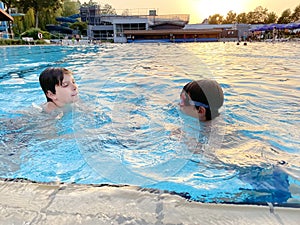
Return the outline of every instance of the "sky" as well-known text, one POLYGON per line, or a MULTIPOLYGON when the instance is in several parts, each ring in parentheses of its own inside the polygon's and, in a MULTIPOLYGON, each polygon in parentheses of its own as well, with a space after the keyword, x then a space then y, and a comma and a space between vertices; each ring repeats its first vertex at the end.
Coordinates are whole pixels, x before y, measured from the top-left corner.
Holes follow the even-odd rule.
MULTIPOLYGON (((202 23, 203 20, 211 15, 218 13, 226 17, 228 11, 232 10, 234 12, 238 14, 244 12, 246 13, 250 11, 253 11, 256 7, 261 6, 268 9, 268 12, 275 12, 279 17, 284 10, 289 9, 293 12, 296 6, 300 5, 300 0, 150 0, 152 1, 146 0, 92 0, 101 4, 101 5, 108 4, 115 8, 118 14, 120 14, 126 9, 127 9, 134 14, 138 13, 142 14, 147 12, 151 9, 155 9, 158 15, 175 14, 190 14, 190 23, 202 23)), ((82 3, 90 1, 88 0, 80 0, 82 3)))

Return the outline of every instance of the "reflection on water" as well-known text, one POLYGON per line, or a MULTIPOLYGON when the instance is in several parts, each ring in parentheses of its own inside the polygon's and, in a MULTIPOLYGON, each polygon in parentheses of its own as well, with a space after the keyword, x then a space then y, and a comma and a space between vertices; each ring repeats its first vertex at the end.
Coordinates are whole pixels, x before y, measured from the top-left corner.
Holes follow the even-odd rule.
POLYGON ((38 46, 29 48, 28 57, 20 53, 27 51, 27 47, 15 48, 1 48, 4 58, 5 69, 0 71, 0 112, 1 116, 0 151, 0 177, 23 177, 38 181, 58 181, 85 183, 125 183, 175 191, 195 200, 207 202, 292 203, 299 203, 300 174, 299 99, 300 93, 299 62, 298 55, 299 43, 250 43, 246 46, 229 43, 191 43, 187 44, 134 44, 67 47, 62 46, 38 46), (38 75, 46 66, 63 66, 72 70, 79 86, 82 101, 60 119, 53 120, 47 115, 41 115, 31 103, 40 104, 45 100, 38 83, 38 75), (181 89, 188 81, 202 78, 215 78, 221 84, 225 95, 225 103, 220 117, 211 122, 199 123, 196 119, 187 117, 179 111, 177 105, 181 89))

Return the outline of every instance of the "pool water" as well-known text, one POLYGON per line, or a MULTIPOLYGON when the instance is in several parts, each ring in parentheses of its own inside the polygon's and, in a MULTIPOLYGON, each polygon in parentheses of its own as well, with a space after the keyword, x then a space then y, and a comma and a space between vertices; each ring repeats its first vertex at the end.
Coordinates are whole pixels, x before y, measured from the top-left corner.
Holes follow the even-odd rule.
POLYGON ((246 46, 232 43, 144 44, 107 44, 84 46, 38 46, 4 47, 0 48, 2 59, 0 74, 0 178, 24 178, 40 182, 72 182, 84 184, 126 184, 178 193, 192 200, 206 202, 265 204, 269 203, 300 206, 300 106, 299 100, 300 92, 300 60, 298 56, 300 43, 250 43, 246 46), (211 122, 202 123, 181 113, 178 107, 179 95, 183 86, 189 81, 204 78, 216 79, 222 86, 225 96, 225 103, 220 116, 211 122), (72 106, 72 110, 55 118, 40 112, 40 105, 46 100, 38 81, 39 74, 49 66, 65 67, 73 71, 80 91, 80 102, 72 106))

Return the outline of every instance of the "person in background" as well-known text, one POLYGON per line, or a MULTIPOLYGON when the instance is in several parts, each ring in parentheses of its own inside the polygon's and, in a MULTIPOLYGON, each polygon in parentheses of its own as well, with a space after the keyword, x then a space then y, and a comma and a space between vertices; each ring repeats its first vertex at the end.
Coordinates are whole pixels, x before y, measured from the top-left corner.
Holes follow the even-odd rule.
POLYGON ((223 104, 224 100, 224 96, 223 91, 221 87, 215 80, 207 79, 201 79, 203 80, 192 81, 188 83, 184 86, 180 95, 180 107, 181 111, 190 116, 194 117, 199 118, 200 121, 208 121, 213 119, 219 115, 219 110, 223 104))
POLYGON ((78 93, 78 87, 73 76, 71 71, 65 68, 59 68, 51 67, 46 69, 40 74, 39 79, 40 85, 46 97, 47 101, 42 107, 44 112, 49 113, 59 108, 63 108, 73 103, 78 101, 79 98, 78 93))

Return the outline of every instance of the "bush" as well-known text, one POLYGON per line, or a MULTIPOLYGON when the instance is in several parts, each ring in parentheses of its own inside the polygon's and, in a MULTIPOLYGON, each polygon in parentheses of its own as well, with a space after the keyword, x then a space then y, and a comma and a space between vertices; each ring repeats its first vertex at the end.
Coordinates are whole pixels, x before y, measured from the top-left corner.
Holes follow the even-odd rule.
MULTIPOLYGON (((21 39, 0 39, 0 45, 28 45, 28 42, 25 41, 21 39)), ((38 40, 34 41, 34 43, 30 43, 31 45, 34 44, 48 44, 43 40, 38 40)))
POLYGON ((25 37, 31 37, 35 40, 39 40, 38 33, 41 33, 43 37, 43 39, 50 39, 50 33, 46 31, 42 31, 41 29, 37 28, 32 28, 24 32, 20 35, 22 37, 20 38, 25 37))
POLYGON ((18 39, 0 39, 0 45, 21 45, 26 43, 22 40, 18 39))

